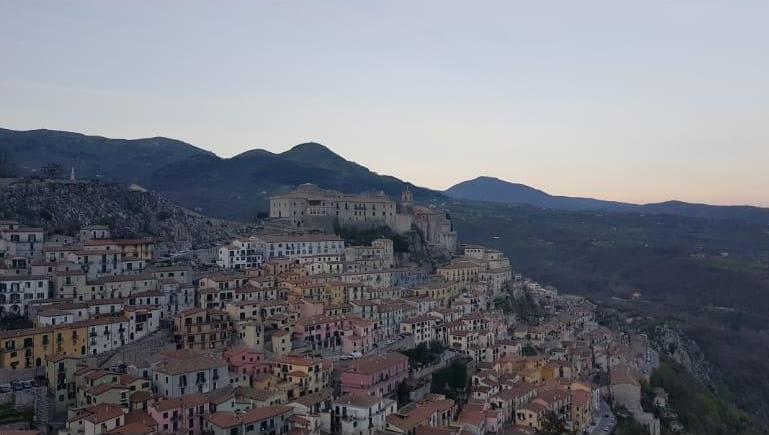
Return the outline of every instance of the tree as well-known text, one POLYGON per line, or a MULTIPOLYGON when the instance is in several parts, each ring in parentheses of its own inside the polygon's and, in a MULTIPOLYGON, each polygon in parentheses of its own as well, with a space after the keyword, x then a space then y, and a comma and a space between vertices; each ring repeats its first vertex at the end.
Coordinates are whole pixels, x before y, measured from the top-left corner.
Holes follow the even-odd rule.
POLYGON ((521 349, 523 357, 524 356, 536 356, 537 352, 534 348, 530 343, 528 343, 521 349))
POLYGON ((16 175, 15 165, 11 156, 7 151, 0 151, 0 178, 12 177, 16 175))
POLYGON ((53 179, 58 178, 62 178, 63 174, 64 174, 64 170, 62 166, 56 163, 48 163, 40 169, 41 175, 47 178, 53 179))
POLYGON ((568 432, 563 421, 553 412, 548 412, 541 424, 541 428, 535 432, 538 435, 560 435, 568 432))

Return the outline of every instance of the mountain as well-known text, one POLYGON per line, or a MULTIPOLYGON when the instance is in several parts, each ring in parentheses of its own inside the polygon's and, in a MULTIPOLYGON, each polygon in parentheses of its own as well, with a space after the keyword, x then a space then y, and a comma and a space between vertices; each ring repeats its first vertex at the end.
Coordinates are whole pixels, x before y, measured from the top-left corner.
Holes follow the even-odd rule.
POLYGON ((252 220, 257 214, 268 209, 268 197, 287 192, 300 184, 309 183, 347 193, 357 193, 380 190, 396 198, 404 188, 410 188, 417 201, 445 201, 448 197, 456 199, 533 205, 540 208, 573 211, 588 210, 676 215, 712 219, 733 219, 769 224, 769 209, 744 206, 715 206, 674 201, 644 205, 551 195, 540 190, 490 177, 481 177, 460 183, 443 193, 416 186, 391 176, 380 175, 357 163, 347 160, 321 144, 311 142, 297 145, 285 152, 275 153, 261 149, 253 149, 230 158, 221 158, 213 153, 181 141, 161 137, 127 140, 50 130, 19 131, 0 129, 0 178, 8 166, 19 175, 35 175, 44 166, 54 163, 62 167, 66 176, 73 167, 77 178, 132 183, 157 191, 180 205, 216 217, 239 220, 252 220))
POLYGON ((392 197, 398 197, 403 189, 408 187, 419 201, 446 199, 441 193, 416 186, 393 177, 378 174, 357 163, 346 160, 326 147, 316 143, 303 143, 280 154, 261 149, 247 151, 231 158, 223 158, 184 142, 163 138, 127 140, 48 130, 18 131, 0 129, 0 157, 8 156, 19 175, 32 175, 48 163, 60 164, 68 175, 70 167, 74 167, 78 178, 134 183, 161 193, 180 205, 217 217, 244 220, 252 220, 258 212, 267 210, 269 196, 286 192, 303 183, 313 183, 325 188, 351 193, 382 190, 392 197))
POLYGON ((506 203, 527 204, 543 208, 567 210, 605 210, 620 211, 634 206, 628 204, 585 198, 554 196, 542 191, 522 184, 514 183, 491 177, 482 176, 475 179, 462 182, 451 187, 444 192, 448 196, 455 199, 506 203))
POLYGON ((76 168, 76 175, 83 178, 102 178, 128 182, 140 182, 149 174, 170 163, 196 156, 213 156, 212 153, 181 141, 160 137, 132 140, 108 138, 61 131, 47 130, 17 131, 0 129, 0 151, 12 158, 20 172, 27 173, 34 171, 49 163, 58 163, 63 167, 68 175, 71 167, 76 168))
POLYGON ((491 177, 484 176, 459 183, 443 192, 452 199, 517 204, 525 204, 547 209, 575 211, 601 211, 676 215, 709 219, 723 219, 738 220, 769 224, 769 209, 750 206, 719 206, 672 201, 648 204, 636 204, 577 197, 556 196, 522 184, 514 183, 491 177))

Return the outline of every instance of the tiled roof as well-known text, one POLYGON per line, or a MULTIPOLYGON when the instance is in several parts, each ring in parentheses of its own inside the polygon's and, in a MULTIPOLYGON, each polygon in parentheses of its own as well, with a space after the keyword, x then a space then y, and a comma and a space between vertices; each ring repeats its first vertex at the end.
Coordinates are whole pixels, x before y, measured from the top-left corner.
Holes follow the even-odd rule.
POLYGON ((216 368, 222 368, 226 370, 227 364, 223 359, 210 354, 200 354, 184 359, 166 359, 162 361, 156 366, 155 371, 165 374, 174 375, 194 372, 216 368))
POLYGON ((352 362, 346 371, 349 372, 363 374, 375 374, 399 364, 406 363, 408 362, 408 357, 399 353, 392 352, 387 354, 367 356, 352 362))
POLYGON ((98 424, 111 419, 119 417, 125 414, 125 413, 119 406, 111 404, 101 404, 88 408, 85 410, 89 415, 84 418, 94 424, 98 424))

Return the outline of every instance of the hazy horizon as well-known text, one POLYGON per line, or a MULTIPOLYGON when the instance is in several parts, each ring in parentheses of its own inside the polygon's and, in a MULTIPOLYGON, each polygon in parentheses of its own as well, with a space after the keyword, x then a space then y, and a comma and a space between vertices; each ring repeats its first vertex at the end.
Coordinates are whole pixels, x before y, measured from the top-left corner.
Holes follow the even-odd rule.
POLYGON ((257 147, 280 153, 301 142, 317 142, 377 172, 439 190, 481 174, 528 185, 552 194, 639 203, 679 200, 698 203, 769 206, 769 125, 763 120, 768 110, 769 31, 763 23, 769 4, 757 1, 730 3, 682 0, 635 3, 602 1, 537 3, 491 2, 469 4, 458 2, 234 2, 226 8, 210 2, 64 2, 10 1, 0 4, 0 47, 4 54, 0 76, 0 122, 5 129, 24 130, 43 128, 118 138, 162 136, 178 139, 227 157, 257 147))

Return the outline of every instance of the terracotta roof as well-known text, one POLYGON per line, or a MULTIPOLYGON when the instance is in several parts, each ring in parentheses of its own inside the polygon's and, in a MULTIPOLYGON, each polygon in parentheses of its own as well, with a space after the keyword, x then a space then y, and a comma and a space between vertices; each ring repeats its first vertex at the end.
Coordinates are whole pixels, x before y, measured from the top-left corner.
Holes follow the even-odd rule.
POLYGON ((302 235, 268 235, 256 236, 261 240, 267 243, 292 242, 308 242, 331 241, 342 241, 342 239, 336 235, 326 234, 306 234, 302 235))
POLYGON ((242 424, 247 424, 254 423, 281 415, 287 414, 293 412, 293 408, 288 406, 271 406, 252 409, 240 415, 230 412, 216 412, 206 417, 208 421, 222 429, 230 428, 242 424))
POLYGON ((175 359, 167 359, 160 362, 155 369, 156 372, 173 375, 187 373, 216 368, 222 368, 226 371, 227 363, 222 359, 210 354, 201 354, 183 360, 175 359))
POLYGON ((131 394, 130 397, 130 402, 132 402, 137 403, 146 401, 151 399, 152 397, 152 393, 148 391, 144 391, 140 390, 141 391, 136 391, 131 394))
POLYGON ((158 425, 158 424, 152 416, 143 411, 137 411, 132 411, 127 414, 125 420, 126 424, 131 423, 140 423, 146 426, 154 427, 158 425))
POLYGON ((84 246, 95 246, 118 245, 132 245, 154 243, 154 240, 151 238, 138 238, 134 239, 92 239, 85 242, 84 246))
POLYGON ((125 414, 125 413, 119 406, 111 404, 101 404, 85 409, 85 412, 89 414, 85 419, 95 424, 98 424, 111 419, 119 417, 125 414))
POLYGON ((332 396, 332 391, 329 387, 316 393, 311 394, 296 398, 292 401, 308 407, 312 406, 328 399, 332 396))
POLYGON ((172 398, 174 399, 163 399, 156 402, 153 406, 158 412, 162 412, 167 411, 174 409, 180 409, 182 404, 181 399, 172 398))
POLYGON ((126 390, 129 388, 121 385, 111 384, 107 384, 105 383, 91 388, 85 391, 91 395, 100 395, 110 390, 115 389, 126 390))
POLYGON ((138 435, 151 434, 155 433, 154 428, 138 422, 133 422, 106 432, 107 434, 134 435, 138 435))
POLYGON ((84 377, 89 380, 93 381, 106 376, 114 374, 105 370, 97 369, 91 369, 91 371, 87 373, 84 377))
POLYGON ((387 354, 367 356, 352 362, 346 371, 361 374, 375 374, 399 364, 408 363, 408 357, 399 353, 392 352, 387 354))
POLYGON ((388 399, 380 398, 375 396, 363 395, 359 395, 345 395, 335 400, 334 404, 344 405, 358 407, 371 407, 384 401, 388 399))

